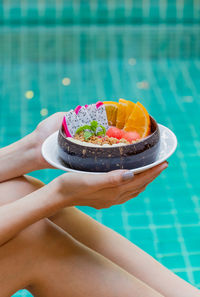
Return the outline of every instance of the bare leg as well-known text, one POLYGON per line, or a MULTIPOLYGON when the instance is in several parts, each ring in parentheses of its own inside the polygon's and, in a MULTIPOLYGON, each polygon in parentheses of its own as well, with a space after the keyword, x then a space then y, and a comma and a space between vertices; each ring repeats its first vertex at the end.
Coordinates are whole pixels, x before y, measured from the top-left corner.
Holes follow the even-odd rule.
POLYGON ((79 241, 101 254, 124 269, 162 294, 167 297, 195 297, 200 296, 200 291, 185 281, 180 278, 158 262, 153 258, 128 240, 109 228, 99 223, 90 217, 75 208, 66 208, 61 211, 50 218, 54 222, 59 226, 60 226, 79 241))
MULTIPOLYGON (((172 297, 177 296, 175 297, 182 296, 180 297, 189 296, 193 297, 200 296, 199 291, 172 273, 147 254, 124 238, 108 228, 100 224, 75 208, 67 208, 56 214, 56 215, 50 219, 69 233, 75 238, 82 243, 106 257, 126 270, 153 288, 166 296, 172 297)), ((29 185, 25 186, 27 182, 23 177, 21 181, 25 182, 22 188, 26 191, 30 191, 31 184, 33 190, 42 185, 41 183, 38 185, 36 180, 33 185, 32 181, 29 177, 29 185)), ((20 193, 21 196, 28 193, 20 193)))
POLYGON ((46 219, 36 223, 27 228, 12 240, 0 247, 0 279, 1 297, 6 297, 10 296, 16 291, 23 288, 28 288, 36 297, 61 297, 59 296, 78 297, 88 296, 95 297, 100 297, 104 296, 111 297, 162 297, 161 295, 125 271, 102 256, 83 245, 77 241, 60 228, 53 223, 46 219))

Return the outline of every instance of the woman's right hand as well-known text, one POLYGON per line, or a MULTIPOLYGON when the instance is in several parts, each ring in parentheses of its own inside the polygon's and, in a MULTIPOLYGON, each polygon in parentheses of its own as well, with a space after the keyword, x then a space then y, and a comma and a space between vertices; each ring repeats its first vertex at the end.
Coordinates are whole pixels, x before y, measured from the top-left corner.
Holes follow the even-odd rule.
POLYGON ((94 175, 90 174, 83 174, 67 173, 60 176, 47 185, 16 201, 2 206, 0 208, 0 245, 2 245, 28 226, 46 217, 50 217, 62 208, 70 206, 81 206, 81 205, 94 207, 95 209, 107 208, 113 205, 121 204, 134 197, 135 197, 145 189, 148 184, 152 181, 167 167, 167 163, 165 161, 164 163, 145 172, 133 176, 130 171, 124 170, 120 170, 107 173, 94 175), (8 214, 10 219, 7 220, 8 214))
POLYGON ((162 171, 168 167, 168 163, 165 162, 157 166, 142 173, 138 174, 134 176, 131 171, 125 170, 118 170, 114 171, 104 174, 85 174, 67 173, 62 175, 58 177, 59 185, 59 189, 61 196, 63 207, 68 206, 89 206, 93 207, 97 209, 107 208, 113 205, 121 204, 137 196, 145 190, 146 186, 154 180, 162 171))

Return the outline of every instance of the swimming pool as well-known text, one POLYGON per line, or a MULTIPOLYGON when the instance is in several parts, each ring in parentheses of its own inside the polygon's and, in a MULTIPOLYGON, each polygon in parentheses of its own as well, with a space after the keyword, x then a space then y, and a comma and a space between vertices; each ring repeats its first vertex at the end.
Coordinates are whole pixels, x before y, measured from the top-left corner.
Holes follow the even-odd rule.
MULTIPOLYGON (((200 157, 200 124, 199 120, 200 102, 200 86, 199 82, 200 72, 200 28, 196 25, 190 26, 182 25, 172 26, 161 25, 157 26, 143 25, 133 27, 128 25, 120 26, 77 26, 32 27, 20 26, 13 27, 5 26, 0 28, 0 84, 1 88, 0 103, 0 136, 1 146, 9 144, 30 132, 41 119, 59 110, 67 110, 79 104, 91 103, 97 100, 105 100, 122 98, 141 101, 158 122, 167 126, 174 131, 178 139, 178 147, 175 153, 169 160, 169 167, 140 197, 120 206, 116 206, 106 210, 99 211, 89 208, 81 208, 88 214, 127 237, 176 273, 193 284, 200 287, 200 188, 199 179, 200 157)), ((34 176, 41 178, 44 182, 48 182, 62 172, 58 170, 45 170, 41 172, 35 172, 34 176)), ((15 296, 31 296, 25 291, 20 291, 15 296)))

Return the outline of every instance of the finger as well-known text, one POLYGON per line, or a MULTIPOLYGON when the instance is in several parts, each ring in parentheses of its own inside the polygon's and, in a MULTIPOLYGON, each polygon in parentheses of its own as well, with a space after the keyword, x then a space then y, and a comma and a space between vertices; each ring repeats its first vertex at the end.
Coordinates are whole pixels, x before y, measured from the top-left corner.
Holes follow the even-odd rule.
POLYGON ((112 171, 106 174, 107 175, 106 180, 107 178, 107 184, 110 188, 111 187, 118 185, 118 186, 122 184, 127 184, 133 181, 134 179, 134 173, 130 170, 114 170, 116 171, 112 171))
POLYGON ((127 193, 124 195, 123 195, 122 199, 122 203, 126 203, 125 202, 137 197, 139 195, 143 192, 145 191, 146 187, 145 185, 144 187, 139 190, 135 192, 131 192, 127 193))
POLYGON ((168 161, 167 163, 166 161, 152 168, 138 174, 137 175, 138 180, 140 178, 149 178, 147 177, 155 174, 158 172, 165 170, 168 166, 168 161))
MULTIPOLYGON (((154 176, 150 179, 149 180, 144 182, 144 184, 140 185, 137 187, 133 186, 132 191, 134 190, 137 191, 142 191, 140 190, 144 189, 157 178, 162 171, 161 172, 156 174, 156 176, 154 176)), ((127 189, 131 189, 131 187, 126 187, 127 189)), ((129 192, 130 194, 130 191, 129 192)))
POLYGON ((130 182, 134 179, 134 174, 132 171, 126 170, 114 170, 116 171, 112 171, 105 174, 90 174, 84 175, 84 177, 87 183, 89 183, 96 187, 98 189, 110 188, 118 186, 122 184, 126 184, 130 182))
POLYGON ((118 204, 120 205, 125 203, 130 200, 136 198, 140 193, 141 192, 136 192, 125 196, 123 199, 119 200, 118 204))
POLYGON ((105 174, 100 174, 98 175, 99 179, 99 183, 98 181, 99 186, 111 187, 122 184, 124 185, 129 184, 129 185, 135 181, 135 179, 138 180, 138 184, 140 185, 140 181, 147 181, 151 179, 151 177, 157 176, 159 174, 165 169, 168 167, 168 164, 169 163, 165 162, 161 164, 156 166, 155 167, 138 174, 134 177, 134 173, 130 170, 117 170, 109 172, 105 174))
POLYGON ((167 164, 164 163, 162 164, 145 172, 135 175, 134 179, 129 183, 127 184, 122 185, 120 188, 121 192, 126 191, 130 191, 131 189, 135 189, 140 188, 146 184, 148 184, 152 182, 161 172, 167 168, 167 164))
POLYGON ((58 112, 54 114, 50 117, 50 119, 48 118, 47 117, 49 127, 51 127, 51 133, 52 133, 56 131, 60 128, 63 118, 66 114, 66 112, 58 112), (51 119, 51 121, 49 120, 51 119))
POLYGON ((153 177, 152 177, 146 181, 145 182, 145 183, 136 187, 135 186, 133 182, 131 184, 121 187, 124 191, 126 188, 127 192, 123 193, 120 197, 121 200, 122 198, 123 203, 131 199, 136 197, 145 190, 148 185, 155 179, 156 179, 159 174, 165 169, 167 168, 168 163, 164 165, 166 166, 157 166, 157 170, 154 173, 153 177), (129 188, 129 192, 128 190, 129 188), (132 188, 132 192, 131 190, 132 188))
POLYGON ((128 197, 135 197, 141 193, 144 192, 148 184, 144 185, 141 187, 141 188, 130 191, 128 191, 126 192, 121 195, 120 196, 119 200, 121 200, 125 201, 126 200, 130 198, 128 197))
POLYGON ((124 192, 133 187, 137 188, 138 187, 143 184, 148 182, 152 177, 156 176, 156 174, 161 174, 159 173, 167 167, 164 163, 152 169, 148 170, 150 177, 148 176, 147 172, 141 173, 137 175, 134 178, 134 174, 132 171, 126 170, 117 170, 106 173, 94 174, 84 174, 71 173, 67 175, 71 175, 72 179, 73 180, 77 181, 77 179, 82 182, 82 186, 83 186, 85 191, 89 190, 92 191, 95 189, 99 189, 110 188, 118 186, 120 186, 120 191, 124 192))
MULTIPOLYGON (((160 170, 156 170, 153 177, 147 181, 146 180, 144 184, 137 186, 139 187, 135 187, 135 184, 133 182, 130 184, 126 185, 120 188, 123 190, 126 190, 126 192, 121 195, 120 194, 121 203, 124 203, 129 200, 136 197, 145 190, 148 185, 164 170, 162 166, 159 166, 160 170)), ((167 168, 166 166, 165 168, 167 168)))
POLYGON ((135 189, 139 188, 145 184, 150 182, 153 179, 151 178, 155 179, 166 167, 167 169, 167 163, 165 162, 153 168, 148 170, 145 172, 138 174, 134 176, 133 172, 128 170, 117 170, 104 174, 100 174, 92 175, 90 174, 84 175, 87 180, 86 182, 89 183, 92 188, 101 189, 119 186, 119 191, 123 193, 129 190, 135 189))
POLYGON ((156 178, 168 167, 168 163, 164 163, 164 164, 157 166, 151 170, 148 171, 150 172, 145 172, 145 174, 140 174, 135 180, 136 184, 140 185, 144 183, 149 183, 151 182, 156 178))

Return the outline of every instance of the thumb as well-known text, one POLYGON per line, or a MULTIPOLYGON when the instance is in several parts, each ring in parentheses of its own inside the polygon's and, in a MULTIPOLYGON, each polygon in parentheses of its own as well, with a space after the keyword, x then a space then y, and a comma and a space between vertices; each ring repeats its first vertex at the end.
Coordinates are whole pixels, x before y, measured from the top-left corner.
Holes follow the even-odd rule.
POLYGON ((99 188, 103 188, 112 187, 119 185, 122 183, 127 183, 133 180, 134 176, 134 174, 132 171, 126 170, 116 170, 107 173, 91 175, 92 174, 88 174, 88 178, 91 180, 89 181, 93 183, 93 185, 99 188))

